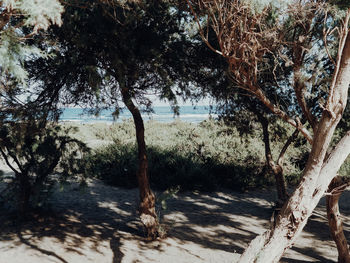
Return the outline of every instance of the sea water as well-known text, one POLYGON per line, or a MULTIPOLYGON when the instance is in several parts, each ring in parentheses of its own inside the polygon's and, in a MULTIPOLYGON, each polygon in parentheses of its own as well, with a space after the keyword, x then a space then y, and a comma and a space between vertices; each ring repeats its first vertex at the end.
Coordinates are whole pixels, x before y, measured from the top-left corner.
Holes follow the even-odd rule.
MULTIPOLYGON (((157 106, 153 107, 153 113, 142 113, 142 117, 145 121, 150 120, 154 120, 160 122, 172 122, 178 120, 194 123, 198 123, 207 119, 211 117, 216 119, 217 115, 211 113, 211 106, 180 106, 180 115, 175 115, 170 106, 157 106)), ((60 118, 60 121, 67 121, 87 123, 104 122, 110 123, 115 122, 121 122, 128 119, 133 118, 130 112, 126 110, 122 111, 117 119, 113 117, 113 109, 102 110, 98 115, 88 113, 88 109, 76 108, 64 108, 63 113, 60 118)))

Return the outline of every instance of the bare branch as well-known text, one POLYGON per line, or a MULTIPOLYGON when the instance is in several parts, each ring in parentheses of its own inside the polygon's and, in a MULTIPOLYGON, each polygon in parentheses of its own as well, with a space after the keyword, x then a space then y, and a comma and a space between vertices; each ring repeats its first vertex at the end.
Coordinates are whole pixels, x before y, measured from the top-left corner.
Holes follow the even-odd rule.
POLYGON ((327 37, 333 33, 336 29, 337 28, 332 29, 332 31, 329 27, 326 32, 326 29, 325 31, 326 25, 325 25, 327 18, 327 14, 326 14, 324 22, 323 36, 323 40, 325 47, 326 52, 328 57, 333 64, 336 65, 336 63, 332 57, 331 56, 328 48, 327 37))
POLYGON ((297 137, 299 133, 299 131, 297 128, 293 133, 288 139, 284 145, 281 151, 277 160, 278 165, 283 166, 283 161, 284 155, 286 152, 288 148, 291 144, 297 137))
MULTIPOLYGON (((258 84, 259 72, 258 64, 262 61, 266 54, 273 54, 280 46, 281 42, 277 34, 279 30, 274 26, 269 26, 261 21, 267 20, 268 12, 267 7, 259 13, 252 13, 251 8, 248 3, 237 0, 230 1, 222 0, 197 0, 197 5, 201 10, 206 12, 211 27, 216 34, 221 51, 221 55, 227 59, 232 77, 240 88, 244 89, 255 95, 262 103, 274 113, 299 130, 306 138, 312 144, 312 137, 308 130, 299 122, 288 116, 288 114, 272 103, 266 96, 258 84)), ((192 5, 190 0, 186 0, 196 20, 201 32, 202 37, 209 48, 220 54, 211 46, 200 25, 199 19, 192 5)), ((310 112, 307 108, 305 103, 304 109, 311 121, 313 120, 310 112)))
POLYGON ((0 148, 0 152, 7 165, 15 174, 19 174, 19 173, 10 163, 6 154, 3 150, 4 149, 0 148))
POLYGON ((256 96, 266 107, 270 109, 271 112, 277 115, 287 122, 288 123, 299 130, 304 136, 308 141, 311 145, 313 143, 313 139, 311 134, 310 133, 303 125, 300 121, 299 119, 295 120, 290 117, 283 111, 278 107, 273 104, 265 95, 261 89, 257 89, 255 90, 257 91, 253 92, 256 96))
MULTIPOLYGON (((214 48, 210 43, 208 39, 208 34, 206 37, 204 31, 201 26, 200 22, 197 15, 192 6, 192 5, 189 0, 186 0, 188 4, 192 14, 193 14, 196 22, 198 26, 200 35, 203 40, 210 49, 216 53, 220 55, 222 55, 224 54, 220 51, 214 48)), ((208 30, 207 31, 208 33, 208 30)))
POLYGON ((333 112, 329 109, 331 103, 333 102, 334 92, 335 85, 336 85, 342 60, 343 52, 347 40, 349 29, 350 9, 350 7, 347 12, 346 16, 344 20, 344 24, 340 30, 340 38, 338 50, 337 61, 335 70, 329 92, 326 108, 329 112, 333 112))
POLYGON ((306 86, 301 80, 301 66, 299 62, 295 63, 294 70, 294 89, 298 103, 304 115, 310 124, 314 132, 316 132, 315 131, 317 127, 317 121, 315 117, 311 112, 306 102, 305 97, 306 86))

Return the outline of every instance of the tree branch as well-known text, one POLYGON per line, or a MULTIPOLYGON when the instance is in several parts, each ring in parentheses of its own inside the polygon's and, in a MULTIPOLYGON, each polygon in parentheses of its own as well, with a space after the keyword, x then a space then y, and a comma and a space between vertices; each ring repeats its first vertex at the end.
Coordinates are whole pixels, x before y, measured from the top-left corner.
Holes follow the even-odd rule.
POLYGON ((348 36, 349 29, 350 9, 350 7, 347 11, 346 19, 345 17, 344 21, 344 25, 341 31, 340 36, 340 41, 338 49, 337 61, 335 70, 329 92, 326 108, 329 112, 332 112, 330 108, 334 98, 334 91, 336 84, 337 86, 338 77, 340 74, 340 69, 344 67, 342 67, 343 59, 342 59, 345 46, 346 46, 346 42, 350 40, 348 36))
POLYGON ((305 98, 305 92, 306 88, 305 84, 302 83, 301 78, 301 69, 300 65, 295 65, 294 68, 294 89, 297 99, 299 106, 300 106, 303 113, 306 118, 314 131, 314 133, 317 127, 317 121, 316 119, 311 112, 307 105, 305 98))
POLYGON ((10 163, 6 154, 0 146, 0 150, 1 154, 5 161, 8 167, 14 172, 16 173, 14 174, 19 174, 19 173, 10 163))
POLYGON ((280 117, 288 123, 299 130, 312 146, 313 140, 313 138, 309 131, 308 131, 298 119, 296 120, 292 119, 287 113, 283 111, 278 107, 275 106, 266 96, 260 88, 255 88, 255 91, 251 91, 271 112, 279 116, 280 117))
POLYGON ((281 167, 283 164, 284 155, 291 143, 297 138, 299 131, 297 128, 293 133, 288 139, 284 145, 281 151, 277 160, 277 162, 281 167))
POLYGON ((190 0, 186 0, 190 9, 190 10, 193 15, 198 26, 200 35, 202 39, 209 48, 214 52, 220 55, 222 55, 224 54, 220 51, 214 48, 210 43, 208 39, 205 35, 196 12, 195 12, 191 3, 190 0))

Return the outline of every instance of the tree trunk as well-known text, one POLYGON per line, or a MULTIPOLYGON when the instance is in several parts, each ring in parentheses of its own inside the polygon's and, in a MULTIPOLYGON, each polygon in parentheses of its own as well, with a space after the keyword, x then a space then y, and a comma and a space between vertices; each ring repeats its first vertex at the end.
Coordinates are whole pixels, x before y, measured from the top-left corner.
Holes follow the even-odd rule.
POLYGON ((332 237, 336 244, 338 252, 338 263, 350 263, 350 257, 348 245, 347 241, 344 234, 344 231, 338 204, 339 198, 343 192, 350 183, 349 178, 346 178, 347 182, 344 182, 345 178, 337 176, 332 181, 328 189, 328 195, 326 196, 327 216, 332 237))
POLYGON ((330 155, 326 158, 326 154, 335 129, 341 118, 347 102, 350 79, 350 36, 347 31, 348 24, 346 22, 345 42, 337 69, 335 71, 326 106, 316 130, 312 143, 312 148, 305 168, 303 173, 303 177, 298 187, 288 201, 283 207, 277 218, 276 224, 268 231, 264 235, 256 237, 259 242, 253 242, 245 251, 240 258, 240 262, 278 262, 286 249, 292 246, 296 238, 300 233, 306 224, 309 217, 323 195, 331 181, 350 152, 350 132, 347 133, 330 155))
POLYGON ((19 187, 20 189, 18 197, 18 210, 21 216, 25 216, 29 209, 31 192, 31 187, 30 183, 28 179, 25 175, 21 174, 15 177, 17 177, 19 181, 19 187))
MULTIPOLYGON (((275 178, 279 201, 280 199, 282 205, 288 198, 288 194, 286 188, 287 188, 286 185, 285 178, 283 173, 283 169, 281 166, 277 165, 276 166, 274 170, 273 168, 273 171, 275 178)), ((281 204, 280 206, 282 206, 281 204)))
POLYGON ((271 262, 278 262, 284 251, 293 245, 294 241, 305 225, 309 217, 323 195, 333 177, 335 177, 337 172, 342 164, 350 153, 350 131, 338 144, 336 148, 331 153, 322 166, 314 187, 311 180, 306 180, 304 177, 301 183, 285 205, 278 216, 275 226, 261 235, 257 236, 251 243, 242 255, 239 262, 260 262, 264 263, 271 262))
POLYGON ((268 119, 260 113, 256 111, 255 112, 262 126, 263 134, 263 139, 265 147, 265 154, 266 162, 269 168, 273 173, 274 174, 278 201, 277 199, 276 205, 280 208, 287 199, 288 199, 288 195, 287 190, 285 179, 283 173, 283 169, 281 165, 274 162, 271 151, 270 144, 268 126, 268 119))
POLYGON ((154 239, 158 236, 158 231, 159 225, 158 220, 155 209, 155 196, 150 187, 149 181, 147 173, 148 167, 148 163, 146 150, 146 146, 144 136, 144 124, 139 110, 133 102, 128 89, 122 87, 121 90, 123 101, 126 106, 131 113, 132 114, 135 126, 138 149, 138 156, 139 164, 137 173, 137 177, 139 189, 140 199, 140 204, 139 208, 140 218, 142 223, 146 229, 149 238, 154 239))

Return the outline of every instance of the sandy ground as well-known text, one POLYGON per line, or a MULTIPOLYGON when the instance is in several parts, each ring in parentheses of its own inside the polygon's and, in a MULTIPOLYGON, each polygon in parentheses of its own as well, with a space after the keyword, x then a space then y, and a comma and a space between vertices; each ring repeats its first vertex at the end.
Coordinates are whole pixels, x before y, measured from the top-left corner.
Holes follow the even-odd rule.
MULTIPOLYGON (((80 190, 74 184, 66 187, 63 191, 58 191, 52 196, 50 209, 43 213, 37 214, 32 221, 19 223, 3 210, 0 216, 0 263, 42 263, 55 262, 84 263, 88 262, 115 263, 136 263, 159 262, 163 263, 228 262, 235 262, 249 241, 268 227, 275 195, 274 191, 259 191, 240 193, 222 191, 211 193, 197 193, 189 192, 178 194, 167 202, 167 210, 161 212, 161 220, 168 233, 168 238, 149 243, 144 237, 136 212, 138 194, 136 189, 128 190, 107 186, 98 181, 91 181, 86 189, 80 190)), ((330 237, 326 220, 324 200, 318 207, 295 246, 286 253, 281 262, 337 262, 337 251, 330 237)), ((346 236, 350 235, 350 204, 346 202, 350 197, 350 192, 345 192, 341 200, 341 206, 345 219, 346 236)))
MULTIPOLYGON (((137 215, 138 189, 128 190, 107 186, 96 180, 89 182, 88 187, 82 190, 73 184, 55 192, 45 212, 37 213, 31 221, 18 222, 6 211, 0 211, 0 263, 47 263, 51 262, 66 263, 149 263, 157 262, 162 263, 235 262, 251 239, 269 227, 275 193, 267 190, 242 193, 223 191, 208 193, 189 192, 177 194, 174 198, 167 201, 167 210, 160 211, 162 224, 167 230, 169 237, 149 243, 145 238, 137 215)), ((316 210, 293 248, 287 251, 282 261, 291 263, 304 262, 337 262, 337 252, 328 230, 324 199, 316 210)), ((345 224, 346 236, 350 236, 350 202, 349 204, 350 192, 345 192, 340 201, 345 224)), ((82 136, 91 148, 107 142, 96 139, 94 130, 87 129, 91 134, 86 135, 86 130, 82 136)), ((7 167, 0 163, 0 169, 10 173, 7 167)))

